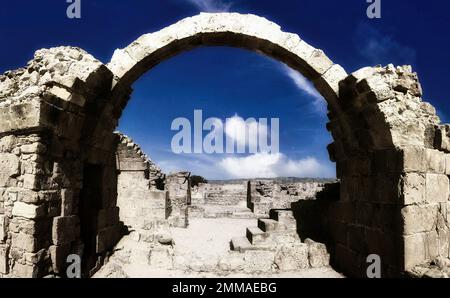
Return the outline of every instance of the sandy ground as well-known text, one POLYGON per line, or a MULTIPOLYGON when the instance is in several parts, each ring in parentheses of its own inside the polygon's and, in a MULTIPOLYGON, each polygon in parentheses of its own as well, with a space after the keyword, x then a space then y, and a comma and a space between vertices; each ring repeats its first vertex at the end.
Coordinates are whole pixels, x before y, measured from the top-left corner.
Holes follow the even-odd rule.
MULTIPOLYGON (((188 229, 176 228, 171 229, 173 238, 175 243, 174 248, 175 255, 187 256, 191 259, 208 262, 213 262, 217 260, 222 256, 228 253, 230 239, 234 237, 244 237, 247 227, 257 225, 257 220, 253 219, 240 219, 219 218, 215 219, 191 219, 188 229)), ((120 277, 124 276, 135 278, 193 278, 204 277, 247 278, 251 277, 264 278, 339 278, 344 277, 329 267, 325 268, 308 269, 297 272, 251 275, 241 273, 237 274, 231 274, 224 276, 216 273, 204 272, 198 273, 175 270, 153 269, 146 264, 147 248, 144 243, 125 240, 125 246, 133 246, 134 255, 131 264, 124 264, 118 261, 120 257, 112 257, 110 262, 95 275, 95 277, 120 277)))
POLYGON ((244 237, 246 234, 246 228, 250 226, 257 226, 257 219, 239 219, 218 218, 214 219, 191 219, 189 222, 189 226, 187 229, 177 228, 172 229, 172 235, 175 242, 175 253, 188 253, 204 255, 216 258, 227 253, 230 247, 230 240, 234 237, 244 237))

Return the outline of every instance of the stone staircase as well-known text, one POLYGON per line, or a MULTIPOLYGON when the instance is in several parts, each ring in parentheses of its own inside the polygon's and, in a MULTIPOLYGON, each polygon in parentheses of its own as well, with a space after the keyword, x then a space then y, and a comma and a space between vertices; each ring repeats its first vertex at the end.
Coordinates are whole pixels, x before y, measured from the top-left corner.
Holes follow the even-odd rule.
POLYGON ((293 214, 292 210, 272 210, 269 218, 258 218, 258 226, 254 227, 248 227, 246 231, 246 237, 241 237, 233 238, 230 244, 231 250, 243 252, 250 250, 275 250, 276 248, 275 243, 279 244, 282 243, 293 243, 301 241, 297 233, 297 224, 293 214))
POLYGON ((280 272, 312 268, 329 267, 330 256, 325 245, 307 238, 303 244, 297 232, 297 223, 292 210, 286 209, 282 210, 272 209, 270 212, 270 218, 259 218, 257 227, 248 227, 246 231, 246 237, 240 237, 232 238, 230 242, 230 248, 231 252, 242 253, 246 260, 249 253, 256 254, 259 264, 269 264, 273 263, 272 267, 275 266, 275 270, 280 272))

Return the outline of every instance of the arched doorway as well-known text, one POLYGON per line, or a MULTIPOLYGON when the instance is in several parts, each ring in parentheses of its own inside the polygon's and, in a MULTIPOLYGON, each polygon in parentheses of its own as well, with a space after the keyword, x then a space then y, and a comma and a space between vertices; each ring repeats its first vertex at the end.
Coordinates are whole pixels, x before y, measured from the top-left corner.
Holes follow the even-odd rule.
MULTIPOLYGON (((330 157, 337 165, 337 175, 341 182, 341 194, 340 201, 330 205, 327 216, 330 222, 329 231, 334 243, 334 256, 344 272, 350 275, 364 276, 366 256, 375 252, 382 257, 384 275, 396 275, 438 255, 445 254, 448 229, 429 226, 425 220, 418 223, 414 220, 416 213, 438 219, 444 212, 436 205, 447 203, 448 197, 447 155, 445 127, 441 126, 432 106, 422 102, 420 85, 416 75, 409 67, 364 68, 350 75, 341 67, 333 62, 320 50, 313 48, 294 34, 282 32, 279 26, 256 15, 224 14, 203 14, 183 20, 156 33, 144 35, 123 50, 117 50, 107 67, 80 49, 64 47, 38 51, 28 67, 28 73, 38 69, 49 74, 37 82, 26 80, 26 72, 20 70, 1 78, 3 82, 21 82, 13 92, 18 95, 25 94, 24 101, 6 104, 3 108, 2 134, 15 136, 9 151, 22 142, 34 145, 31 149, 41 160, 34 165, 39 171, 22 174, 13 169, 4 183, 6 187, 10 178, 20 177, 16 186, 37 195, 52 194, 52 199, 29 202, 24 205, 12 202, 8 224, 26 218, 26 222, 43 224, 45 228, 34 233, 7 231, 12 243, 7 250, 20 247, 25 238, 28 250, 34 253, 40 250, 49 251, 52 259, 31 265, 7 260, 8 273, 21 276, 41 276, 51 265, 56 273, 63 272, 65 256, 71 252, 83 251, 79 227, 80 215, 77 208, 67 208, 86 191, 86 169, 94 169, 100 181, 115 181, 115 162, 113 146, 117 138, 112 133, 130 96, 132 83, 155 65, 183 51, 200 46, 226 46, 239 47, 259 52, 285 63, 311 80, 328 103, 330 121, 327 127, 335 140, 329 147, 330 157), (442 190, 439 196, 431 190, 436 188, 442 190), (429 246, 437 248, 429 255, 429 246), (31 208, 34 214, 23 212, 31 208), (26 87, 39 86, 31 90, 26 87), (58 207, 49 208, 53 203, 58 207)), ((98 187, 89 186, 100 196, 98 210, 89 215, 98 225, 88 237, 95 238, 95 253, 101 254, 113 246, 119 236, 120 226, 115 202, 117 185, 112 182, 98 187)), ((3 155, 4 163, 16 165, 16 157, 3 155)))

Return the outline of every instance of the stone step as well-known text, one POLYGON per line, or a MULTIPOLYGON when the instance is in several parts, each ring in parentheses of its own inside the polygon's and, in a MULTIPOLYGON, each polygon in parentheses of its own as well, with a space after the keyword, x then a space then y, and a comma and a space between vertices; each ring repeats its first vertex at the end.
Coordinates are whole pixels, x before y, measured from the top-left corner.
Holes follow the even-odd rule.
POLYGON ((259 219, 258 220, 258 226, 262 231, 266 232, 279 231, 283 231, 288 230, 288 227, 284 224, 279 222, 272 219, 269 219, 261 218, 259 219))
POLYGON ((242 253, 252 250, 253 251, 275 251, 276 247, 275 246, 266 244, 256 245, 251 244, 247 237, 234 237, 230 242, 230 250, 235 251, 242 253))
POLYGON ((252 248, 252 245, 246 237, 235 237, 234 239, 233 237, 230 243, 230 249, 234 251, 246 252, 244 251, 249 250, 252 248))
POLYGON ((280 210, 276 209, 270 211, 270 218, 279 222, 280 223, 284 224, 289 229, 296 229, 297 227, 297 222, 293 214, 292 210, 280 210))
POLYGON ((269 237, 269 233, 267 232, 262 231, 260 228, 256 227, 248 227, 246 231, 246 235, 251 244, 255 245, 262 244, 266 243, 269 237))

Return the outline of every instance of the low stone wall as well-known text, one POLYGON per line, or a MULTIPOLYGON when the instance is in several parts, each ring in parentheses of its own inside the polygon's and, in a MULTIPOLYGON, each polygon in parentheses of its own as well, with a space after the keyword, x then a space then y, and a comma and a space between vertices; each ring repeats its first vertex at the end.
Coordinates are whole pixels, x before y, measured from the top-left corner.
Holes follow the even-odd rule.
POLYGON ((192 189, 191 198, 192 196, 192 205, 207 204, 213 205, 236 206, 246 206, 247 194, 247 183, 243 182, 243 183, 218 184, 212 183, 202 183, 192 189))
POLYGON ((287 182, 277 181, 269 179, 259 180, 250 181, 249 188, 248 207, 255 213, 262 215, 268 215, 271 209, 289 209, 292 207, 292 203, 307 200, 315 200, 318 193, 323 190, 326 183, 324 182, 287 182))

